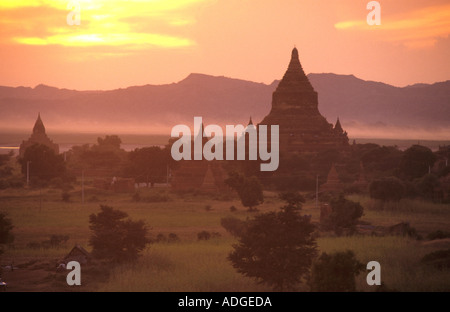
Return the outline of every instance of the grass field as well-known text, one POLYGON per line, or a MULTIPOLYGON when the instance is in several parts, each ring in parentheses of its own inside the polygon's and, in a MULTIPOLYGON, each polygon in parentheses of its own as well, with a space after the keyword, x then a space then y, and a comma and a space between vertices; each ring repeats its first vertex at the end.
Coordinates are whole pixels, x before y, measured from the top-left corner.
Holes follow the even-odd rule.
MULTIPOLYGON (((206 195, 184 194, 175 194, 166 189, 144 189, 140 191, 143 197, 156 193, 164 193, 170 200, 156 203, 133 202, 131 194, 116 194, 90 189, 85 192, 86 203, 82 204, 80 190, 71 190, 71 202, 61 201, 61 190, 53 189, 9 189, 0 191, 0 211, 6 212, 13 222, 15 239, 14 243, 0 259, 2 266, 12 263, 16 265, 37 260, 50 262, 62 257, 77 243, 89 250, 89 215, 100 211, 99 205, 108 205, 126 212, 132 220, 143 219, 149 227, 151 235, 176 233, 181 241, 174 243, 157 243, 149 245, 137 263, 118 266, 111 269, 109 277, 80 290, 119 291, 271 291, 271 289, 237 273, 226 258, 236 240, 220 226, 220 218, 233 215, 242 219, 253 217, 253 213, 248 213, 236 198, 218 200, 206 195), (48 239, 51 234, 66 235, 70 237, 65 245, 57 249, 33 249, 26 246, 31 242, 41 242, 48 239), (197 241, 197 233, 204 231, 219 232, 221 236, 207 241, 197 241), (230 212, 230 205, 238 208, 236 212, 230 212)), ((450 291, 450 272, 437 270, 420 264, 420 258, 439 247, 406 237, 394 236, 375 237, 371 236, 336 237, 330 234, 323 234, 317 239, 320 252, 329 252, 350 249, 363 264, 375 260, 381 264, 381 279, 389 289, 403 291, 450 291)), ((407 200, 393 206, 385 206, 383 210, 376 209, 376 205, 366 196, 350 196, 352 200, 359 201, 365 208, 362 221, 377 225, 388 226, 407 220, 424 238, 428 232, 437 230, 450 231, 450 206, 407 200)), ((275 193, 265 192, 265 203, 258 207, 261 212, 278 209, 282 204, 275 193)), ((365 272, 357 276, 357 291, 376 291, 376 286, 367 286, 365 272)), ((303 213, 311 215, 314 222, 319 220, 320 213, 312 201, 304 204, 303 213)), ((309 291, 308 285, 302 285, 298 290, 309 291)), ((45 290, 52 290, 51 285, 47 285, 45 290)))

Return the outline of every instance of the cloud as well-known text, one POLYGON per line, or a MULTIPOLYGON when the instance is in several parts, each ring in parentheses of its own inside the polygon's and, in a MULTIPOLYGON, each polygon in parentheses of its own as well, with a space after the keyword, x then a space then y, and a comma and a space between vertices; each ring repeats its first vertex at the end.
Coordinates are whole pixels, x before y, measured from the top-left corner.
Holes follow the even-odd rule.
POLYGON ((384 10, 381 13, 381 25, 377 26, 369 26, 365 20, 351 20, 338 22, 333 26, 338 30, 343 31, 364 32, 373 31, 370 35, 379 40, 389 42, 400 43, 409 48, 424 48, 433 47, 436 42, 441 38, 447 38, 450 33, 450 4, 442 4, 418 9, 395 16, 386 15, 384 10))
POLYGON ((4 44, 37 45, 56 45, 68 47, 90 47, 99 46, 112 47, 117 50, 132 51, 153 48, 163 48, 168 49, 195 46, 196 42, 187 36, 184 28, 196 22, 193 8, 211 0, 131 0, 127 1, 111 0, 103 0, 91 1, 85 0, 75 1, 80 3, 81 25, 67 26, 66 17, 72 11, 66 8, 68 1, 36 0, 26 0, 24 1, 0 1, 0 42, 4 44))

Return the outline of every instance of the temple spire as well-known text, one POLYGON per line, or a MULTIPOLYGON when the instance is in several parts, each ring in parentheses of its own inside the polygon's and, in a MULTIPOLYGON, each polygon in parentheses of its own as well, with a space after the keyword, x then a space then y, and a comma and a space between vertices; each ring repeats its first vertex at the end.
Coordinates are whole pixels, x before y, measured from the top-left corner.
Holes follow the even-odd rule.
POLYGON ((291 63, 292 61, 293 60, 299 60, 299 58, 298 51, 296 47, 294 47, 293 51, 292 49, 291 58, 291 63))
POLYGON ((339 117, 338 117, 335 125, 334 130, 338 132, 338 133, 342 133, 344 132, 340 122, 339 117))
POLYGON ((33 128, 33 133, 40 133, 45 134, 45 127, 42 121, 40 115, 40 111, 38 114, 38 117, 33 128))
POLYGON ((283 92, 315 92, 307 77, 304 72, 299 59, 299 55, 298 51, 296 47, 294 47, 291 53, 291 58, 289 63, 288 68, 278 86, 276 91, 283 92))

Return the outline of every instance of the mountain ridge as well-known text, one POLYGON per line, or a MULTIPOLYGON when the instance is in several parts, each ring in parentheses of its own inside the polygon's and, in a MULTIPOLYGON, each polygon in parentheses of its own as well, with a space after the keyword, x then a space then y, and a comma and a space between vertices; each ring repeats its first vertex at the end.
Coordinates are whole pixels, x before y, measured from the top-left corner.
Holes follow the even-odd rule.
MULTIPOLYGON (((271 84, 267 84, 222 76, 214 76, 198 73, 192 73, 180 81, 168 84, 155 85, 149 84, 109 90, 79 90, 64 89, 40 84, 34 87, 14 87, 0 86, 0 128, 8 127, 9 122, 14 127, 22 126, 30 129, 39 111, 47 127, 59 125, 82 127, 100 127, 107 125, 115 128, 151 125, 156 128, 162 126, 170 129, 174 124, 191 122, 194 116, 203 116, 206 123, 229 124, 246 123, 251 115, 256 123, 270 112, 272 95, 280 80, 274 80, 271 84)), ((352 75, 342 75, 330 73, 311 73, 307 76, 319 97, 319 111, 333 124, 338 116, 344 128, 365 125, 408 127, 429 129, 447 127, 450 119, 450 80, 428 84, 421 83, 403 87, 398 87, 380 82, 363 80, 352 75)))

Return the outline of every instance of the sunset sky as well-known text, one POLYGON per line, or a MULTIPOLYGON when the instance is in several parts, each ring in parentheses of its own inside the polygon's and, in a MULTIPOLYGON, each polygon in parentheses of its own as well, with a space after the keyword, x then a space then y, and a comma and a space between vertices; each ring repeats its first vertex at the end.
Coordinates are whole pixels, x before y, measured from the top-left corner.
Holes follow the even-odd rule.
POLYGON ((432 83, 450 79, 450 4, 448 0, 381 0, 381 25, 369 26, 366 22, 368 0, 148 0, 117 1, 113 0, 78 0, 82 24, 69 26, 66 19, 72 8, 68 1, 36 0, 0 1, 0 86, 35 86, 41 83, 57 87, 83 90, 120 88, 135 85, 172 83, 182 79, 192 72, 223 76, 268 83, 281 78, 286 69, 293 46, 298 48, 301 62, 306 73, 323 73, 352 74, 366 80, 380 81, 398 86, 416 83, 432 83))

